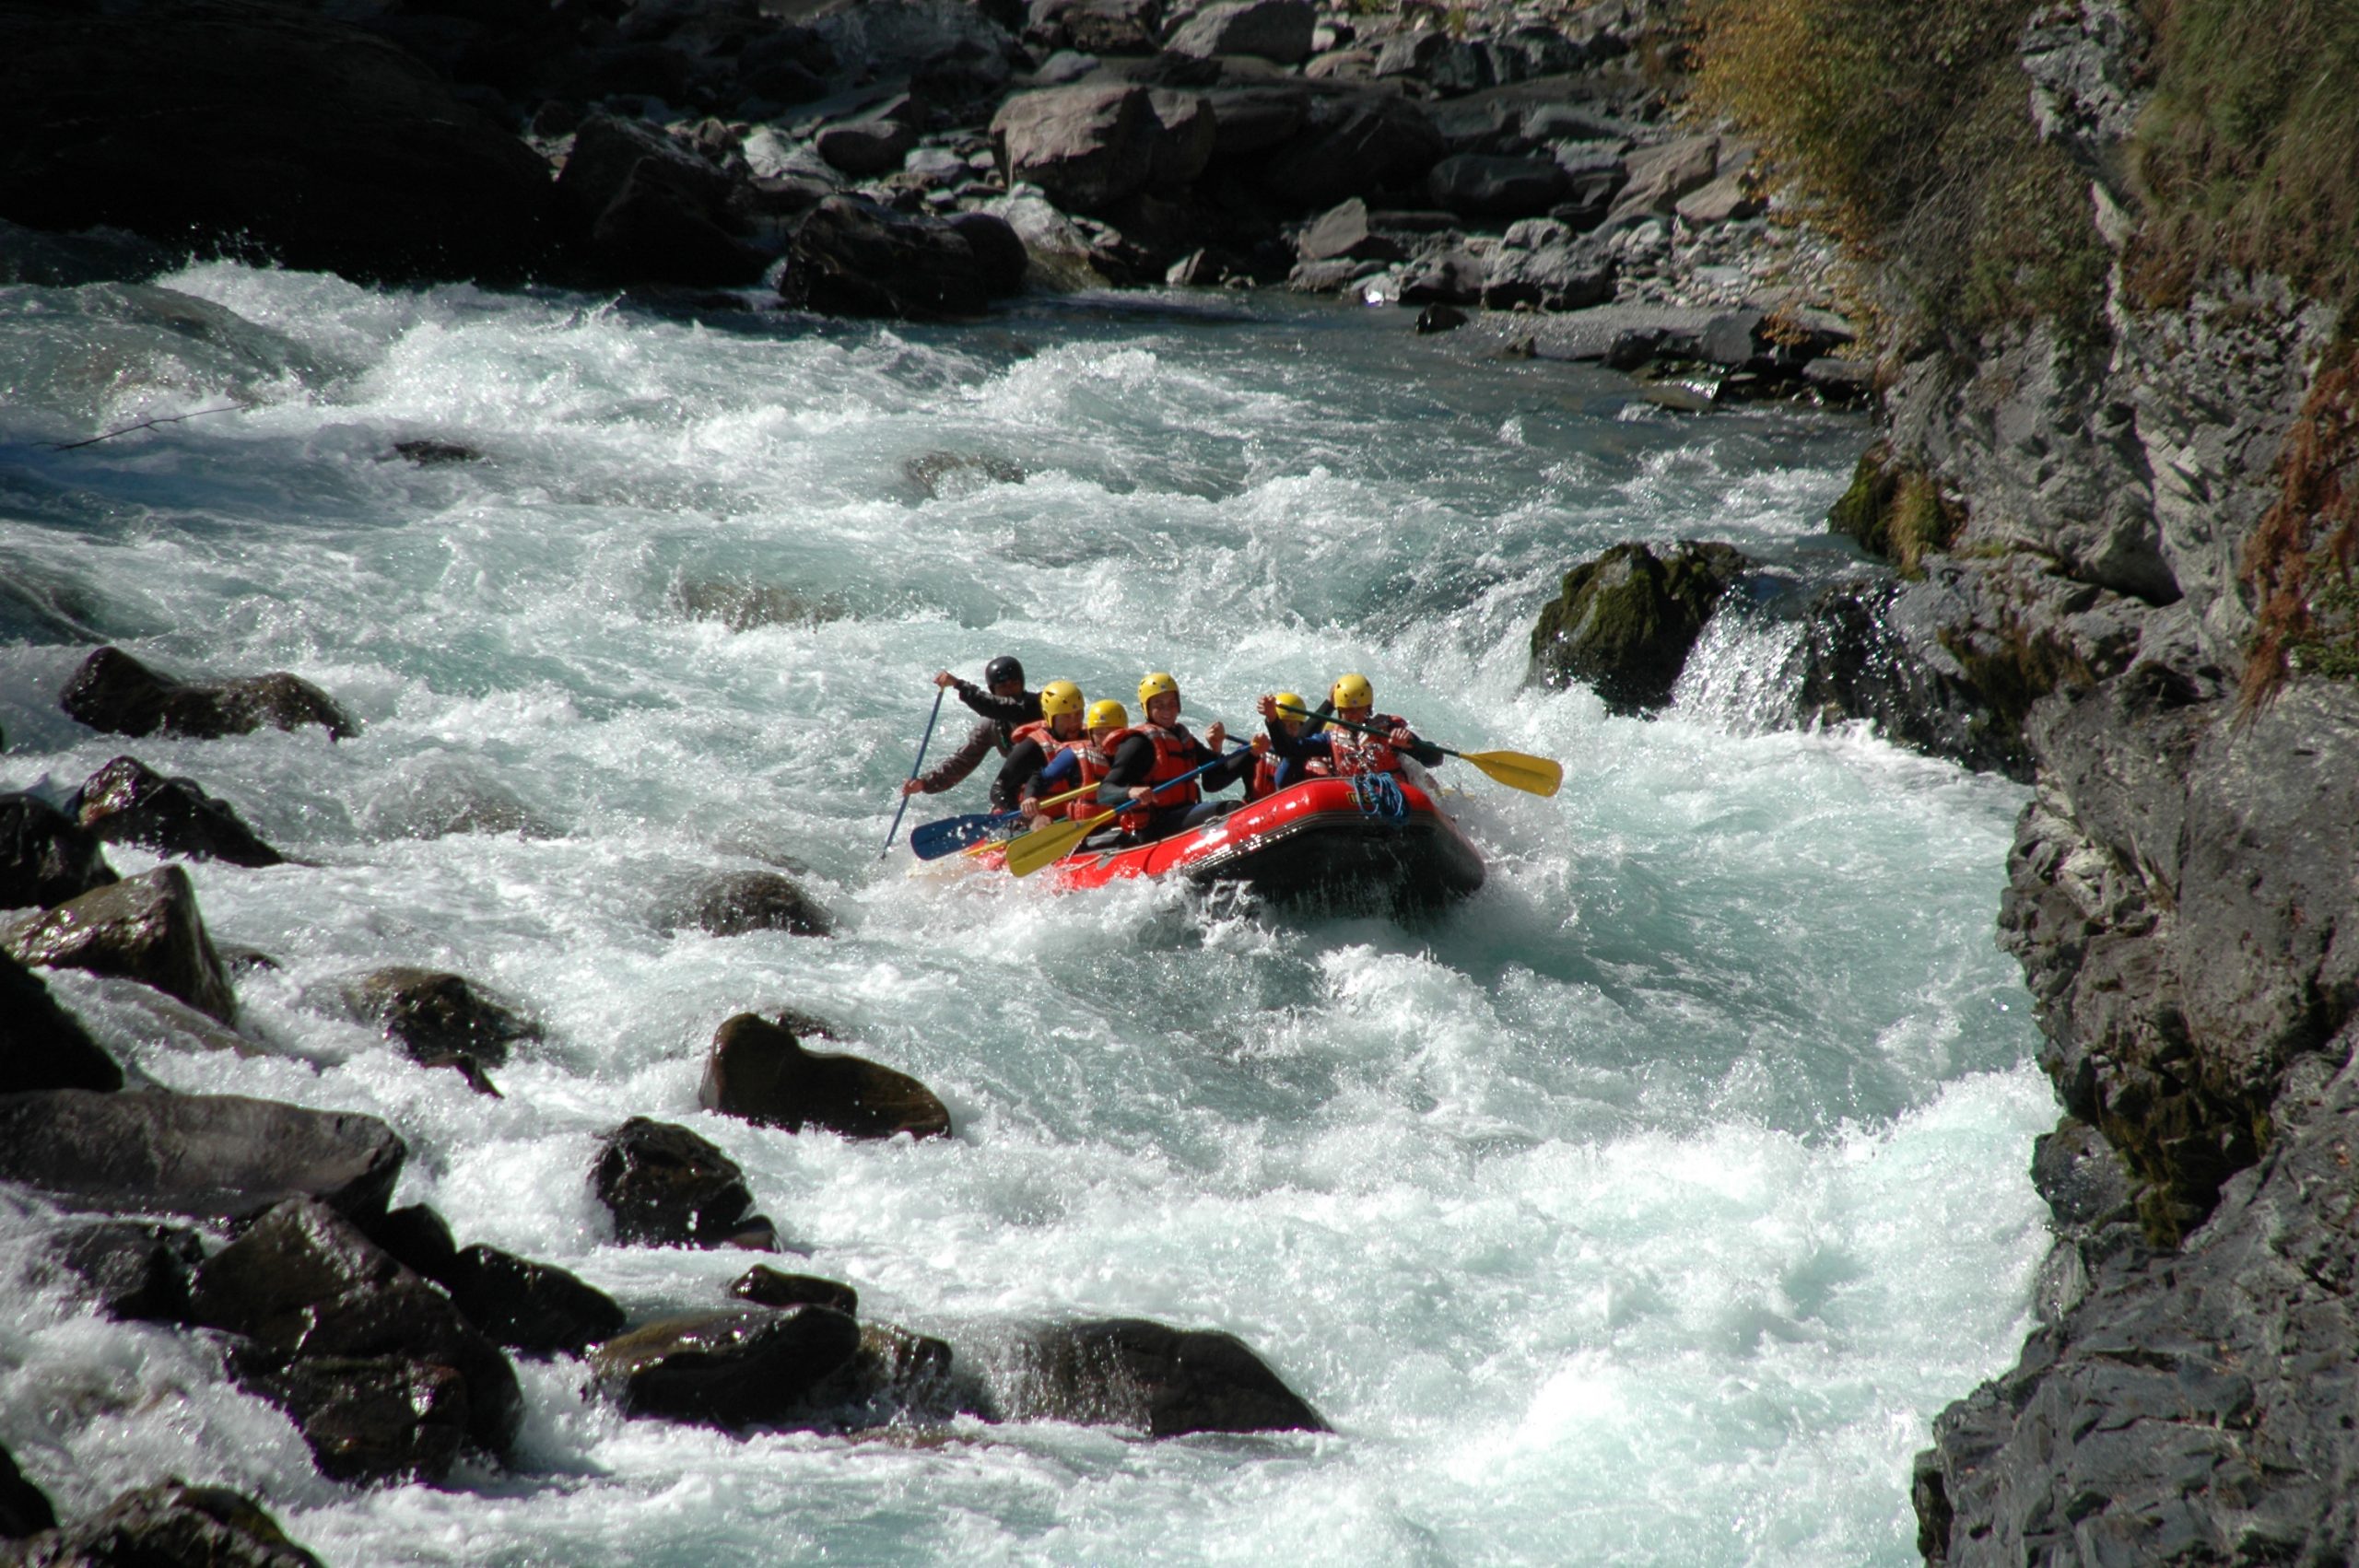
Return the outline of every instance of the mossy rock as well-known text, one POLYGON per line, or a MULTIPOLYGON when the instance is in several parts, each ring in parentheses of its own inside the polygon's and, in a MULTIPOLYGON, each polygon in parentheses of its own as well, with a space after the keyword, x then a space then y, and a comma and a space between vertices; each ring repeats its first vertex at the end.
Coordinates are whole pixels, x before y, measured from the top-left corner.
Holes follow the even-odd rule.
POLYGON ((1640 542, 1618 544, 1567 574, 1559 597, 1544 606, 1532 635, 1529 683, 1562 686, 1577 680, 1592 687, 1614 713, 1637 714, 1668 705, 1680 672, 1701 630, 1731 586, 1755 564, 1740 551, 1726 544, 1683 542, 1661 557, 1640 542))

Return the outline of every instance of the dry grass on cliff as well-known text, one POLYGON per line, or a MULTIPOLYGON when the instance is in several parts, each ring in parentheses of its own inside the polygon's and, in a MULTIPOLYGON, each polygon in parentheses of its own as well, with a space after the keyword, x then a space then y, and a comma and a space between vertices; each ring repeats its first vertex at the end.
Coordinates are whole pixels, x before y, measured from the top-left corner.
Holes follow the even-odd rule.
POLYGON ((1761 137, 1773 168, 1811 216, 1896 290, 1863 302, 1883 336, 2039 316, 2058 321, 2071 332, 2094 331, 2107 261, 2091 218, 2085 184, 2058 150, 2039 143, 2030 123, 2017 49, 2034 0, 1699 0, 1698 101, 1761 137))
POLYGON ((2242 689, 2244 712, 2253 714, 2294 672, 2359 679, 2359 345, 2346 345, 2318 375, 2280 458, 2280 496, 2248 543, 2244 566, 2259 602, 2254 647, 2248 658, 2242 689))
POLYGON ((2276 272, 2349 311, 2359 307, 2359 6, 2351 0, 2151 0, 2158 38, 2154 99, 2139 128, 2139 171, 2150 215, 2128 258, 2130 281, 2149 303, 2176 306, 2206 274, 2224 265, 2276 272))

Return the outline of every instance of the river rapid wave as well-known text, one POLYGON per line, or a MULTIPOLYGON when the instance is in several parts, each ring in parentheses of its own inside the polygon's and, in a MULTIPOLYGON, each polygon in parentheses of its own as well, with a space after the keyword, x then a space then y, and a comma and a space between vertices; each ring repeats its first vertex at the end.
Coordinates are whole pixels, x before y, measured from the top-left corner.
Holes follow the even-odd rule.
MULTIPOLYGON (((1696 685, 1651 722, 1521 684, 1530 621, 1567 566, 1620 539, 1714 538, 1805 566, 1835 558, 1821 524, 1864 435, 1857 417, 1782 408, 1674 416, 1603 370, 1500 360, 1406 333, 1405 317, 1256 297, 1030 301, 980 326, 937 330, 663 311, 588 297, 370 289, 319 275, 202 264, 149 287, 0 288, 0 701, 6 785, 60 797, 117 754, 194 778, 301 864, 190 867, 215 939, 274 957, 238 981, 251 1055, 203 1050, 124 984, 61 972, 50 983, 136 1071, 170 1087, 371 1112, 411 1145, 398 1202, 431 1202, 458 1235, 569 1268, 637 1312, 716 1302, 747 1257, 620 1246, 585 1182, 595 1138, 631 1114, 686 1122, 729 1152, 805 1270, 853 1282, 866 1316, 943 1336, 983 1368, 1016 1324, 1130 1315, 1238 1334, 1333 1424, 1333 1434, 1176 1439, 1049 1422, 747 1440, 619 1418, 570 1360, 521 1363, 529 1410, 517 1470, 370 1492, 323 1481, 286 1419, 230 1387, 205 1339, 95 1318, 38 1273, 42 1203, 0 1199, 0 1440, 70 1515, 167 1473, 251 1490, 329 1562, 1907 1563, 1915 1558, 1907 1469, 1934 1411, 2012 1359, 2045 1232, 2024 1166, 2052 1116, 2022 983, 1990 932, 2019 788, 1901 754, 1860 732, 1778 731, 1743 681, 1696 685), (921 873, 878 848, 944 666, 970 674, 996 652, 1127 702, 1144 670, 1174 671, 1192 722, 1250 731, 1254 696, 1367 672, 1381 703, 1446 744, 1561 757, 1567 786, 1547 802, 1444 767, 1492 876, 1477 897, 1423 922, 1294 916, 1161 885, 1061 896, 1036 883, 921 873), (955 1139, 873 1145, 745 1126, 695 1108, 705 1047, 729 1014, 805 1012, 943 1095, 955 1139), (65 719, 54 694, 98 639, 180 674, 291 670, 331 692, 364 731, 125 742, 65 719), (339 979, 389 963, 457 970, 524 1004, 544 1024, 482 1098, 327 1006, 339 979), (837 914, 832 939, 675 931, 663 910, 712 872, 789 868, 837 914), (67 451, 105 429, 197 415, 67 451)), ((916 813, 980 810, 980 778, 916 813)))

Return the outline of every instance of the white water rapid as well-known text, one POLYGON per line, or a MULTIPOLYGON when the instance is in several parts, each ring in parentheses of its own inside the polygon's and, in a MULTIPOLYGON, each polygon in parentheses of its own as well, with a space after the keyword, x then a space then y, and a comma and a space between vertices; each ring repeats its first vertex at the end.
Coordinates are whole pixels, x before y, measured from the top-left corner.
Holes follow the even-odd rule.
MULTIPOLYGON (((331 1564, 1903 1564, 1916 1561, 1907 1469, 1934 1411, 2013 1359, 2045 1233, 2025 1166, 2052 1115, 2020 977, 1991 935, 2019 788, 1902 754, 1863 734, 1768 730, 1744 681, 1643 722, 1522 684, 1530 623, 1567 567, 1625 537, 1810 554, 1864 435, 1856 417, 1777 408, 1684 416, 1649 408, 1618 376, 1410 336, 1405 317, 1263 297, 1028 302, 982 326, 931 330, 747 315, 694 322, 584 297, 374 290, 323 276, 200 264, 149 288, 0 288, 0 785, 60 798, 118 754, 196 779, 303 865, 189 867, 215 938, 275 958, 238 982, 251 1055, 205 1050, 117 983, 57 972, 49 982, 135 1071, 168 1086, 370 1111, 411 1146, 396 1202, 430 1201, 458 1234, 569 1268, 638 1312, 716 1304, 748 1256, 618 1246, 585 1181, 595 1138, 635 1113, 686 1123, 729 1152, 806 1270, 854 1283, 863 1314, 971 1344, 1013 1322, 1132 1315, 1238 1334, 1333 1424, 1334 1434, 1174 1439, 1057 1423, 966 1424, 917 1438, 723 1434, 619 1418, 569 1359, 520 1365, 530 1409, 518 1469, 368 1492, 322 1480, 287 1419, 230 1386, 204 1338, 97 1318, 33 1270, 44 1205, 0 1196, 0 1442, 69 1515, 170 1473, 250 1490, 331 1564), (1366 671, 1385 706, 1447 744, 1563 758, 1565 790, 1544 801, 1444 767, 1491 872, 1481 895, 1428 922, 1284 917, 1154 884, 1061 896, 1031 882, 920 876, 877 849, 933 694, 926 677, 1001 653, 1127 702, 1144 670, 1176 672, 1192 720, 1250 730, 1255 695, 1366 671), (788 1006, 835 1023, 848 1048, 915 1074, 951 1106, 955 1140, 876 1145, 759 1129, 697 1110, 703 1052, 725 1016, 788 1006), (364 731, 126 742, 66 720, 55 693, 100 638, 181 675, 291 670, 333 693, 364 731), (527 1006, 546 1026, 480 1097, 324 1006, 339 978, 390 963, 456 970, 527 1006), (711 872, 791 866, 839 918, 835 938, 674 932, 663 902, 711 872), (463 444, 481 458, 419 466, 392 449, 420 439, 463 444), (237 405, 90 446, 55 449, 127 423, 237 405)), ((918 813, 981 810, 982 778, 918 813)))

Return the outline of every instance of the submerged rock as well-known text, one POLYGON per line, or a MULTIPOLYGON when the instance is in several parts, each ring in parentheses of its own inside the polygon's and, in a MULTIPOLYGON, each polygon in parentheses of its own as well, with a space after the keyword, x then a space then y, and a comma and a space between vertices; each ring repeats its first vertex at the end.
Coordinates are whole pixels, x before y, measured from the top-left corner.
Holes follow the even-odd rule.
POLYGON ((47 1242, 49 1258, 55 1267, 75 1279, 83 1293, 108 1316, 122 1319, 181 1322, 188 1317, 192 1273, 205 1258, 201 1237, 186 1227, 130 1221, 102 1221, 84 1223, 53 1235, 47 1242))
POLYGON ((1043 1419, 1134 1427, 1161 1438, 1196 1432, 1329 1431, 1327 1423, 1241 1341, 1225 1332, 1177 1329, 1144 1319, 1116 1319, 1068 1325, 1041 1330, 1020 1348, 1005 1395, 1006 1413, 1014 1419, 1043 1419))
POLYGON ((170 1568, 202 1564, 204 1568, 323 1568, 319 1559, 288 1539, 275 1519, 250 1497, 225 1488, 192 1486, 172 1480, 125 1493, 94 1515, 25 1539, 13 1562, 22 1568, 96 1568, 96 1564, 170 1568))
POLYGON ((540 1026, 458 975, 407 966, 388 966, 345 982, 340 989, 345 1002, 359 1019, 380 1029, 423 1066, 442 1066, 461 1062, 497 1067, 507 1065, 512 1043, 540 1039, 540 1026))
POLYGON ((926 1086, 905 1074, 851 1055, 807 1051, 788 1028, 745 1012, 727 1020, 718 1028, 699 1089, 699 1102, 706 1109, 797 1132, 810 1126, 855 1139, 885 1139, 905 1132, 918 1138, 950 1135, 951 1126, 947 1109, 926 1086))
POLYGON ((852 1286, 817 1277, 788 1273, 757 1265, 731 1284, 731 1294, 754 1305, 780 1308, 808 1305, 825 1306, 849 1316, 857 1316, 858 1294, 852 1286))
POLYGON ((715 936, 734 936, 762 930, 780 930, 795 935, 825 937, 833 933, 833 922, 827 911, 792 879, 773 872, 749 872, 718 875, 690 896, 676 923, 694 925, 715 936))
POLYGON ((7 950, 26 965, 74 968, 140 981, 177 998, 222 1023, 234 1022, 236 1004, 225 967, 206 933, 187 873, 175 863, 82 895, 6 933, 7 950))
POLYGON ((803 1305, 785 1311, 731 1311, 676 1317, 651 1324, 602 1345, 592 1358, 597 1387, 629 1414, 741 1431, 809 1424, 828 1378, 850 1364, 862 1349, 861 1328, 850 1316, 823 1306, 803 1305))
POLYGON ((130 755, 111 759, 86 780, 66 806, 82 825, 105 841, 139 844, 166 853, 221 860, 255 869, 281 864, 285 857, 253 833, 230 806, 208 794, 193 778, 163 777, 130 755))
POLYGON ((187 682, 162 674, 111 645, 94 651, 69 679, 60 695, 61 707, 71 717, 97 731, 137 736, 158 733, 204 739, 247 733, 266 725, 289 731, 306 724, 318 724, 338 740, 358 733, 358 726, 319 687, 284 672, 209 683, 187 682))
POLYGON ((604 1137, 592 1172, 593 1188, 614 1217, 617 1238, 627 1243, 709 1246, 727 1245, 748 1223, 753 1201, 741 1170, 713 1144, 683 1128, 636 1117, 604 1137))
POLYGON ((245 1097, 187 1095, 157 1091, 102 1094, 69 1089, 0 1096, 0 1179, 18 1182, 86 1206, 118 1212, 168 1212, 201 1219, 239 1218, 258 1213, 292 1197, 313 1197, 348 1215, 381 1213, 406 1155, 403 1142, 385 1124, 367 1115, 321 1111, 245 1097))
POLYGON ((104 860, 100 839, 68 813, 29 793, 0 794, 0 908, 49 907, 117 881, 117 874, 104 860))
POLYGON ((1566 575, 1559 597, 1543 608, 1532 634, 1530 682, 1558 685, 1578 680, 1591 686, 1613 712, 1631 714, 1664 706, 1698 634, 1726 592, 1751 563, 1730 544, 1684 542, 1666 559, 1641 543, 1618 544, 1566 575))
POLYGON ((40 977, 6 953, 0 953, 0 1094, 53 1089, 76 1089, 106 1093, 121 1089, 124 1080, 118 1063, 88 1036, 79 1021, 57 1003, 40 977))

